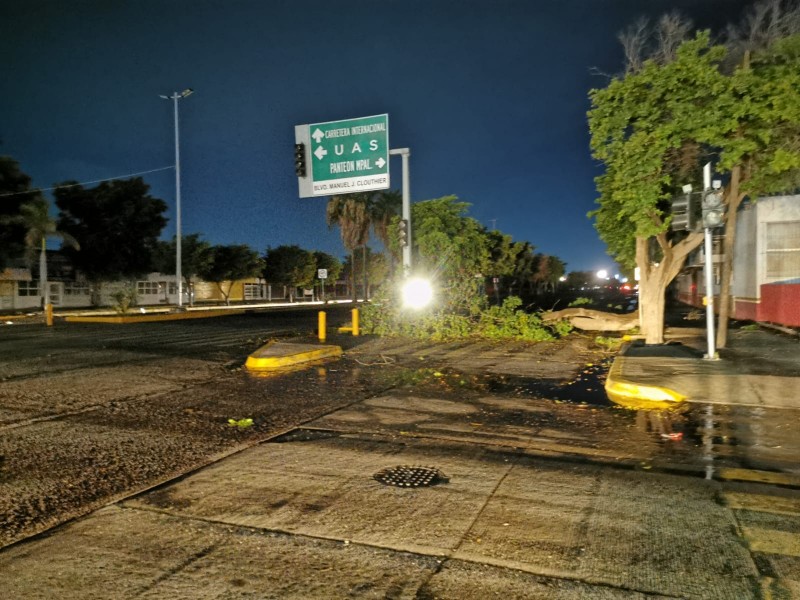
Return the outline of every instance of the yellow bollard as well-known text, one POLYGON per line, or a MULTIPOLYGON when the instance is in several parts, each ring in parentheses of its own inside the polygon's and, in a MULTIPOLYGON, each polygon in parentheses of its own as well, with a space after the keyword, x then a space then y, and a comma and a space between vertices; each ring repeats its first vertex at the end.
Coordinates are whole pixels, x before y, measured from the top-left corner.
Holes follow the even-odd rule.
POLYGON ((326 315, 325 311, 319 311, 318 316, 318 333, 319 341, 323 343, 326 341, 326 315))
POLYGON ((53 326, 53 305, 50 303, 46 303, 45 308, 46 324, 48 327, 53 326))
POLYGON ((359 336, 359 313, 358 309, 352 309, 352 330, 353 336, 359 336))

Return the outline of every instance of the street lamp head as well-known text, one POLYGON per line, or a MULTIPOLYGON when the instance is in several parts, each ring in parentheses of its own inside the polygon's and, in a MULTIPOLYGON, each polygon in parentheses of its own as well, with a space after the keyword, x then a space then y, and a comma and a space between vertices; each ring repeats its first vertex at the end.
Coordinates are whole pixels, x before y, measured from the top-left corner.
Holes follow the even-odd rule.
POLYGON ((160 98, 165 99, 170 99, 170 97, 165 95, 159 95, 160 98))
POLYGON ((180 95, 183 99, 184 98, 190 95, 194 92, 194 90, 190 88, 186 88, 180 95))
POLYGON ((693 189, 691 184, 686 184, 682 186, 682 191, 686 194, 688 194, 692 192, 692 188, 693 189))
POLYGON ((712 188, 716 190, 721 189, 722 185, 722 181, 717 179, 712 181, 712 188))

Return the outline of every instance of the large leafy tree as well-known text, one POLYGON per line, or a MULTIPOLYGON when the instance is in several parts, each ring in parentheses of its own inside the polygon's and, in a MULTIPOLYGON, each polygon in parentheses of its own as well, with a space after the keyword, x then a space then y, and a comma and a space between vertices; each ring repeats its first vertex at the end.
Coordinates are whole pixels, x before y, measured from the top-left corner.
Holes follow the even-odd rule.
POLYGON ((201 266, 197 274, 204 280, 215 283, 223 297, 226 304, 230 304, 230 294, 235 281, 260 275, 263 268, 263 262, 258 253, 247 245, 219 245, 210 247, 211 260, 201 266))
POLYGON ((274 248, 269 248, 264 258, 263 277, 272 284, 285 285, 290 289, 290 300, 294 302, 295 292, 298 287, 309 288, 313 286, 317 267, 317 262, 314 254, 296 245, 284 245, 274 248))
POLYGON ((25 224, 20 220, 21 208, 30 203, 41 201, 42 197, 40 192, 31 188, 31 178, 21 170, 18 162, 9 156, 0 156, 0 270, 6 267, 11 260, 22 257, 25 251, 25 237, 27 232, 25 224))
MULTIPOLYGON (((724 194, 729 208, 725 237, 718 346, 725 346, 730 299, 730 285, 737 213, 743 198, 796 189, 800 181, 800 107, 796 97, 800 75, 800 6, 791 7, 780 0, 767 0, 756 5, 729 42, 729 48, 711 45, 708 32, 698 33, 694 39, 668 45, 670 50, 651 54, 649 60, 641 60, 642 36, 623 36, 629 67, 624 77, 614 79, 606 89, 592 91, 593 108, 589 115, 593 154, 605 163, 606 173, 597 180, 601 197, 595 214, 598 231, 622 266, 639 265, 641 272, 642 327, 649 342, 663 341, 663 290, 682 267, 687 253, 701 243, 701 235, 669 236, 667 228, 670 219, 665 201, 684 182, 698 182, 700 164, 717 155, 717 172, 728 180, 724 194)), ((687 27, 672 28, 685 35, 687 27)))
MULTIPOLYGON (((196 277, 202 272, 208 269, 213 259, 212 247, 210 243, 202 239, 200 234, 182 235, 181 244, 181 268, 182 276, 186 284, 186 288, 190 291, 189 296, 190 306, 194 301, 194 295, 193 290, 196 277)), ((154 259, 154 268, 162 273, 174 273, 176 264, 176 240, 174 236, 170 242, 160 241, 157 246, 154 259)))
POLYGON ((140 178, 100 183, 96 188, 85 188, 78 184, 67 184, 54 190, 55 201, 60 211, 57 223, 59 229, 79 241, 81 245, 80 253, 69 247, 64 250, 75 266, 91 281, 97 283, 134 277, 151 271, 159 236, 167 221, 164 215, 167 207, 165 201, 149 195, 149 186, 140 178))
POLYGON ((470 204, 458 201, 457 196, 447 196, 442 198, 415 203, 412 207, 412 217, 414 225, 413 247, 415 258, 416 270, 426 273, 436 281, 441 290, 445 311, 475 314, 485 303, 485 299, 479 291, 483 277, 490 264, 489 244, 482 225, 476 219, 466 216, 470 204))
POLYGON ((365 298, 370 298, 372 294, 371 286, 379 286, 386 281, 389 275, 389 263, 385 255, 381 253, 373 252, 369 247, 365 246, 364 251, 361 257, 357 257, 354 264, 351 257, 347 257, 343 266, 343 271, 346 277, 352 276, 354 280, 360 279, 366 282, 365 298), (367 273, 363 273, 366 265, 367 273))
POLYGON ((680 159, 696 149, 698 141, 713 140, 730 127, 730 80, 720 72, 719 65, 725 54, 725 48, 711 45, 709 33, 703 32, 684 42, 665 61, 647 60, 639 69, 613 79, 608 87, 591 91, 592 108, 589 114, 592 153, 605 164, 605 173, 597 178, 599 208, 593 213, 597 230, 614 258, 625 267, 639 266, 640 272, 640 325, 648 343, 661 343, 664 339, 664 308, 666 287, 681 270, 689 253, 702 243, 702 233, 692 233, 679 239, 669 235, 670 216, 667 201, 685 181, 680 159))
POLYGON ((730 290, 738 210, 746 196, 755 199, 762 195, 797 190, 800 186, 800 102, 797 97, 800 86, 800 4, 791 5, 780 0, 767 0, 753 6, 739 27, 731 28, 728 44, 730 50, 727 66, 731 72, 731 118, 736 124, 728 129, 723 137, 714 141, 720 150, 718 170, 729 174, 729 184, 726 188, 728 215, 725 234, 719 310, 720 320, 717 336, 718 348, 727 344, 727 326, 731 305, 730 290))

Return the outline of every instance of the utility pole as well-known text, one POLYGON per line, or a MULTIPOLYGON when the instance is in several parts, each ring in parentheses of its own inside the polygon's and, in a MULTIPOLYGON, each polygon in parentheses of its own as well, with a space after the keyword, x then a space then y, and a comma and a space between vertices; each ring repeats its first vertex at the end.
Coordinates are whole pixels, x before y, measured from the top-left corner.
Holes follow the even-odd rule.
POLYGON ((176 191, 176 269, 177 291, 177 305, 179 309, 182 307, 182 258, 181 253, 182 249, 181 240, 181 191, 180 168, 179 131, 179 119, 178 100, 186 97, 192 94, 193 90, 189 88, 181 92, 174 92, 171 96, 159 95, 163 99, 171 99, 174 103, 174 127, 175 149, 175 169, 176 191))

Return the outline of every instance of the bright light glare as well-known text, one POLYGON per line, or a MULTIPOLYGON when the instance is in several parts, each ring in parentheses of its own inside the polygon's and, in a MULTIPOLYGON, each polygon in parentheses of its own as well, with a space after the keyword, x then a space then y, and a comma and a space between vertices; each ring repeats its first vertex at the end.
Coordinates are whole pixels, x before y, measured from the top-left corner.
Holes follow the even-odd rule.
POLYGON ((416 309, 421 309, 428 305, 432 300, 433 296, 433 292, 431 284, 427 279, 419 278, 410 278, 403 284, 402 291, 402 295, 403 305, 409 308, 416 309))
POLYGON ((596 276, 600 279, 606 279, 608 276, 608 272, 605 270, 599 270, 596 274, 596 276))

